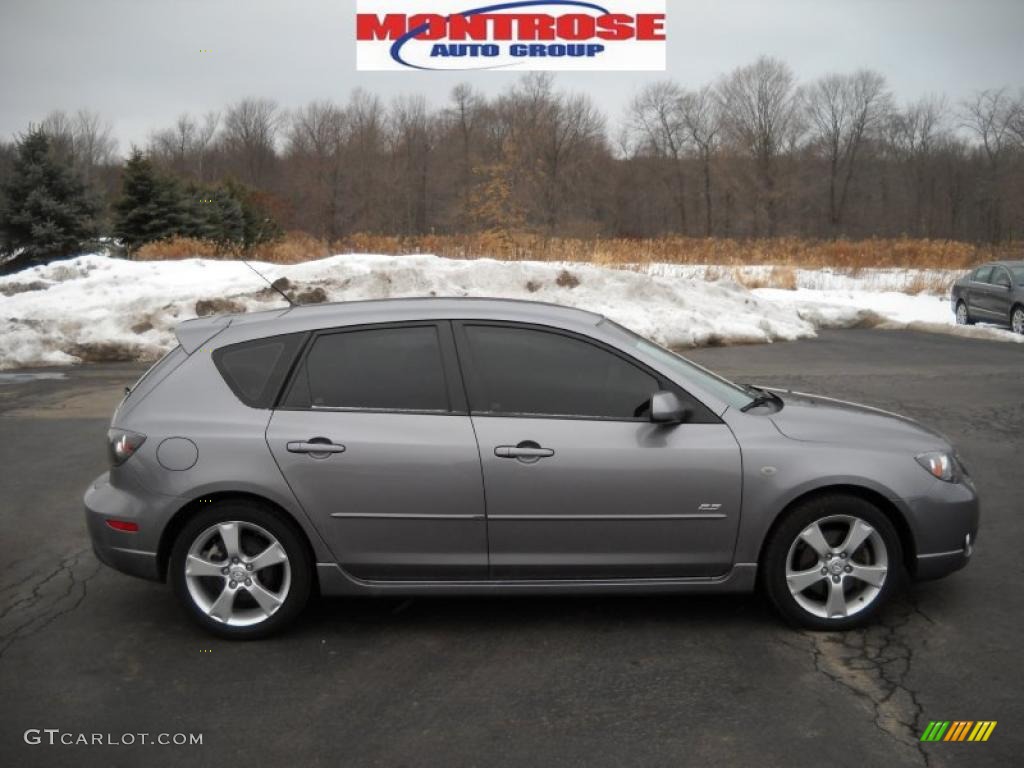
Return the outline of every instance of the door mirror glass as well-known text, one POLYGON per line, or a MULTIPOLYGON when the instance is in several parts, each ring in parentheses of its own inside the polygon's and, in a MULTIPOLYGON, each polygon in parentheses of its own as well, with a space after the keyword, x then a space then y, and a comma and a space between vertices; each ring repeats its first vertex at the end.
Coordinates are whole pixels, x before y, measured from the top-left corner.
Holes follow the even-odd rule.
POLYGON ((675 393, 667 391, 658 391, 652 397, 650 403, 650 420, 655 423, 674 424, 684 422, 688 415, 688 411, 680 399, 675 393))

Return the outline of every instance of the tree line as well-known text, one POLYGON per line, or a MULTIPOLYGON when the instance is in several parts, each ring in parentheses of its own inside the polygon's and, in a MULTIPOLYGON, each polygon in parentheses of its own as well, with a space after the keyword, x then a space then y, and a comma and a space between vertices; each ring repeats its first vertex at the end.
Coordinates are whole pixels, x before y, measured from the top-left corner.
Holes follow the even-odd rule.
POLYGON ((639 89, 625 113, 610 122, 587 94, 563 91, 551 75, 532 72, 493 98, 460 84, 444 105, 430 106, 422 96, 404 96, 389 103, 359 89, 344 103, 318 100, 288 112, 269 99, 246 98, 203 116, 183 115, 153 135, 124 162, 117 157, 108 124, 91 112, 54 113, 15 143, 0 147, 0 231, 9 253, 12 201, 28 188, 18 156, 32 134, 46 137, 48 161, 66 170, 92 200, 94 231, 119 238, 129 248, 157 235, 180 234, 228 242, 240 247, 283 230, 299 230, 329 241, 360 233, 414 235, 497 231, 573 237, 767 237, 783 235, 813 238, 919 237, 1003 244, 1020 239, 1024 221, 1024 92, 1001 88, 980 91, 957 103, 936 94, 897 104, 882 75, 869 69, 800 83, 785 62, 764 56, 698 89, 688 89, 668 79, 639 89), (155 197, 132 201, 140 178, 153 187, 155 197), (123 229, 132 220, 138 226, 135 239, 123 229))

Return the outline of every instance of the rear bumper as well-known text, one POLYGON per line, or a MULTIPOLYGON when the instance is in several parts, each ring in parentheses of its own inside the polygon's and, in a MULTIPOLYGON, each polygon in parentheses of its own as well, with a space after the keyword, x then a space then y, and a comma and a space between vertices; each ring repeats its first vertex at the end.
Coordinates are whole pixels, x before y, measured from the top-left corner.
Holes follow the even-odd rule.
POLYGON ((917 551, 913 571, 914 579, 921 580, 940 578, 965 567, 972 557, 978 534, 980 511, 979 499, 972 482, 968 479, 961 483, 954 484, 937 481, 928 495, 910 502, 911 523, 914 533, 917 551))
POLYGON ((128 491, 110 486, 109 473, 104 473, 93 482, 84 496, 85 517, 94 552, 101 562, 119 571, 145 579, 158 581, 162 580, 158 559, 159 533, 153 525, 149 507, 144 499, 128 491), (114 519, 139 523, 139 532, 125 532, 114 530, 107 525, 108 519, 114 519))

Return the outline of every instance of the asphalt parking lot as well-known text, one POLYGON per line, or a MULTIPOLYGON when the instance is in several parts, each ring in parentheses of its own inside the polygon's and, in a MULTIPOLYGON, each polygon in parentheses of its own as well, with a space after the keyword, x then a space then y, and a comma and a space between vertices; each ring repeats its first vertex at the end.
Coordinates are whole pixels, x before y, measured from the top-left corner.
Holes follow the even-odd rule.
POLYGON ((855 330, 824 333, 814 341, 698 350, 690 357, 736 379, 847 398, 906 413, 939 429, 957 444, 979 487, 984 509, 974 562, 946 580, 916 585, 872 628, 840 635, 789 630, 757 597, 529 598, 316 601, 293 631, 265 642, 234 644, 211 638, 187 622, 165 586, 132 579, 98 565, 89 548, 79 500, 87 484, 105 468, 103 436, 113 405, 142 369, 133 365, 98 365, 66 370, 66 378, 0 381, 0 765, 55 765, 604 766, 735 765, 840 766, 1017 765, 1023 743, 1024 573, 1021 477, 1024 472, 1024 345, 909 332, 855 330), (193 746, 58 746, 25 744, 25 730, 48 728, 74 733, 203 733, 203 744, 193 746), (988 743, 922 744, 917 740, 929 720, 998 720, 988 743))

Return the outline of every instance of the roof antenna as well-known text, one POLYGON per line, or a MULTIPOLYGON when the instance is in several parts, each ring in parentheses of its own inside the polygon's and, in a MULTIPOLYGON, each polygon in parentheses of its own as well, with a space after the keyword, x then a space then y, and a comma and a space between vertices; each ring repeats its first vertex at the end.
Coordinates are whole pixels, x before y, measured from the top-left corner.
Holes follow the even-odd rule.
POLYGON ((271 288, 282 296, 292 308, 298 306, 287 294, 265 276, 257 270, 248 262, 244 258, 239 260, 244 264, 258 276, 266 282, 271 288))

